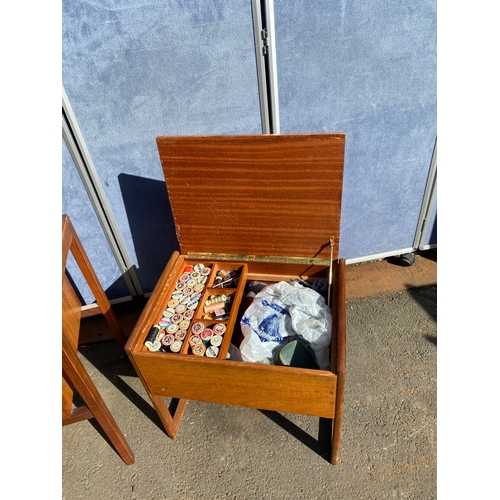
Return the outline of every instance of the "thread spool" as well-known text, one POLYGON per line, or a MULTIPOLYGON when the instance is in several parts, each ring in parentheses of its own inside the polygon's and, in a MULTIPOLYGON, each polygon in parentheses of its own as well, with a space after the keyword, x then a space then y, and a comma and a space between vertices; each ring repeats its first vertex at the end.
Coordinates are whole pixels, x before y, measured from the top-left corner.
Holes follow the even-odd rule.
POLYGON ((196 322, 191 326, 191 330, 193 334, 197 334, 201 333, 204 329, 205 327, 204 323, 200 322, 196 322))
POLYGON ((175 334, 178 330, 179 329, 178 324, 173 323, 167 326, 167 332, 170 334, 175 334))
POLYGON ((192 353, 197 356, 204 356, 206 351, 206 348, 204 344, 199 344, 192 346, 192 353))
POLYGON ((158 325, 160 328, 164 328, 166 327, 171 323, 171 319, 170 318, 163 317, 158 321, 158 325))
POLYGON ((215 303, 205 306, 204 307, 204 312, 207 313, 213 313, 217 311, 224 310, 225 306, 225 302, 217 302, 219 303, 215 303))
POLYGON ((149 351, 154 352, 158 352, 161 348, 161 342, 160 340, 156 340, 153 342, 145 342, 145 344, 149 351))
POLYGON ((195 310, 187 308, 189 309, 183 313, 183 317, 187 320, 191 320, 194 316, 194 311, 195 310))
POLYGON ((158 326, 153 326, 150 330, 146 338, 146 342, 152 343, 155 341, 160 329, 158 326))
POLYGON ((166 308, 163 313, 163 317, 167 318, 171 318, 175 313, 175 309, 171 308, 166 308))
POLYGON ((216 275, 218 277, 222 278, 222 280, 228 279, 227 278, 229 274, 230 276, 230 272, 226 270, 219 270, 216 275))
POLYGON ((183 315, 180 313, 175 313, 171 318, 172 323, 178 324, 179 323, 183 320, 183 315))
POLYGON ((190 278, 190 274, 187 273, 183 273, 179 278, 178 282, 186 283, 190 278))
POLYGON ((170 346, 171 353, 172 352, 177 353, 181 350, 183 343, 183 342, 179 340, 175 340, 170 346))
POLYGON ((205 267, 199 271, 202 276, 206 276, 205 277, 209 275, 211 271, 211 268, 207 267, 205 267))
POLYGON ((208 357, 215 358, 218 356, 219 352, 219 348, 215 346, 211 345, 206 348, 205 355, 208 357))
POLYGON ((167 304, 168 308, 175 308, 179 303, 179 299, 177 298, 171 298, 167 304))
POLYGON ((174 335, 170 334, 166 334, 161 340, 161 343, 163 347, 167 347, 171 345, 174 341, 175 340, 174 335))
POLYGON ((210 296, 210 298, 209 299, 205 301, 205 305, 208 306, 217 303, 225 302, 227 301, 227 297, 223 294, 221 295, 216 295, 210 296))
POLYGON ((185 319, 182 320, 182 321, 178 323, 178 326, 180 330, 186 330, 189 328, 190 322, 189 320, 185 319))
POLYGON ((222 323, 218 323, 213 326, 213 333, 217 335, 221 335, 221 336, 225 333, 226 329, 226 325, 222 323))
POLYGON ((210 344, 215 347, 220 347, 221 343, 222 345, 223 337, 221 336, 222 335, 214 334, 210 340, 210 344))
POLYGON ((183 295, 179 300, 179 304, 187 305, 190 301, 191 299, 189 295, 183 295))
POLYGON ((200 336, 204 344, 209 344, 211 337, 212 339, 213 334, 213 330, 209 328, 205 328, 201 333, 200 336))
POLYGON ((186 305, 187 309, 190 310, 195 310, 197 306, 199 301, 197 300, 190 300, 186 305))
POLYGON ((182 314, 183 313, 187 310, 187 306, 184 304, 178 304, 175 308, 176 313, 182 314))
POLYGON ((183 329, 179 330, 175 333, 175 339, 183 341, 185 338, 187 334, 187 330, 183 329))
POLYGON ((194 334, 190 336, 189 340, 189 344, 192 346, 194 346, 202 343, 202 341, 200 335, 194 334))

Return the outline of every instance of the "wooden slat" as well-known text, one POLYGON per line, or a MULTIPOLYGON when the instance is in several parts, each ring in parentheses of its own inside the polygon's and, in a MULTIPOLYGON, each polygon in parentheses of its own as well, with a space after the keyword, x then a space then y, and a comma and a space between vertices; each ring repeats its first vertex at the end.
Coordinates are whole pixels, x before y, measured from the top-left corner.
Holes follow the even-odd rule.
POLYGON ((338 258, 345 138, 344 133, 326 134, 254 135, 198 137, 157 137, 157 143, 182 254, 195 253, 214 253, 329 258, 329 237, 334 236, 335 244, 334 259, 338 258))
POLYGON ((94 303, 82 306, 81 311, 81 315, 82 319, 94 316, 99 314, 103 314, 101 308, 98 304, 94 303))
POLYGON ((62 218, 62 426, 95 417, 111 442, 126 464, 130 465, 134 463, 134 455, 124 436, 96 388, 78 356, 78 345, 81 317, 82 305, 66 274, 66 265, 69 252, 71 252, 98 303, 101 310, 107 322, 121 346, 125 347, 126 339, 104 291, 94 271, 69 217, 64 214, 62 218), (85 404, 77 408, 72 408, 74 391, 80 395, 85 404))
POLYGON ((62 378, 62 414, 63 422, 71 417, 73 409, 73 399, 74 393, 72 388, 66 379, 62 378))
POLYGON ((76 351, 78 347, 78 343, 80 327, 81 313, 81 304, 73 288, 66 275, 63 273, 62 290, 62 329, 64 333, 68 338, 74 350, 76 351))
POLYGON ((105 292, 101 285, 79 238, 69 217, 65 213, 62 217, 62 270, 63 280, 65 277, 65 269, 68 252, 71 252, 99 306, 100 309, 121 347, 125 347, 126 338, 113 310, 105 292))
POLYGON ((89 409, 85 406, 81 406, 73 410, 68 417, 63 416, 62 422, 62 426, 65 426, 92 418, 93 418, 93 415, 89 409))
POLYGON ((96 419, 123 460, 128 465, 134 464, 134 455, 129 445, 94 384, 84 367, 75 350, 63 332, 62 341, 62 366, 64 379, 68 380, 82 398, 91 415, 96 419))

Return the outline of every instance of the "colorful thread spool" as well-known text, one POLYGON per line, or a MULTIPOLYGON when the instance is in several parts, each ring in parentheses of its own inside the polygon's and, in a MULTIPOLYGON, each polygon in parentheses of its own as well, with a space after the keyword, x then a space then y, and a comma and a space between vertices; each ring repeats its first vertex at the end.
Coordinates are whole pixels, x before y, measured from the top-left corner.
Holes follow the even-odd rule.
POLYGON ((210 340, 210 344, 215 347, 220 347, 220 346, 222 343, 223 339, 221 335, 214 334, 210 340))
POLYGON ((159 327, 155 325, 150 330, 146 338, 146 342, 152 343, 155 341, 160 330, 160 328, 159 327))
POLYGON ((206 348, 204 344, 199 344, 192 346, 192 353, 197 356, 204 356, 206 351, 206 348))
POLYGON ((206 348, 205 355, 208 357, 215 358, 218 356, 219 352, 219 348, 211 345, 206 348))
POLYGON ((194 334, 190 336, 189 340, 189 344, 192 346, 194 346, 202 343, 202 341, 200 335, 194 334))
POLYGON ((209 344, 210 340, 213 336, 213 330, 209 328, 205 328, 201 333, 200 336, 204 344, 209 344))
POLYGON ((178 353, 181 349, 183 345, 183 342, 179 340, 175 340, 170 346, 170 348, 171 352, 178 353))
POLYGON ((225 333, 226 329, 226 325, 222 323, 218 323, 213 326, 213 333, 221 336, 225 333))
POLYGON ((196 322, 191 326, 191 330, 193 334, 199 334, 203 331, 205 327, 204 323, 200 322, 196 322))

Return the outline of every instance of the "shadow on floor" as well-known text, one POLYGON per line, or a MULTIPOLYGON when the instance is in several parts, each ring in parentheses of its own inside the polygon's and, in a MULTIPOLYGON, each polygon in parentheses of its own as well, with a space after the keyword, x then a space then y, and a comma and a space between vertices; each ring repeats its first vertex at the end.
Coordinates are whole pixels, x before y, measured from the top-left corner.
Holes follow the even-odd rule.
POLYGON ((154 407, 139 394, 128 384, 122 378, 129 377, 137 378, 137 375, 126 354, 115 340, 110 340, 78 347, 79 351, 84 358, 88 361, 135 406, 160 429, 165 432, 160 419, 154 407))
MULTIPOLYGON (((124 381, 123 377, 132 377, 137 378, 135 371, 128 358, 116 341, 110 340, 81 346, 79 350, 82 356, 110 382, 120 392, 166 435, 166 432, 153 406, 124 381)), ((279 412, 258 410, 264 415, 314 452, 327 461, 330 461, 330 450, 332 419, 320 418, 317 440, 279 412)), ((88 420, 98 433, 112 446, 109 440, 95 419, 88 420)), ((75 395, 74 402, 79 405, 84 403, 79 396, 75 395)))
POLYGON ((258 410, 264 415, 287 432, 322 458, 329 462, 330 458, 331 449, 330 442, 331 444, 332 419, 320 418, 319 421, 318 438, 316 439, 278 412, 263 410, 258 410))

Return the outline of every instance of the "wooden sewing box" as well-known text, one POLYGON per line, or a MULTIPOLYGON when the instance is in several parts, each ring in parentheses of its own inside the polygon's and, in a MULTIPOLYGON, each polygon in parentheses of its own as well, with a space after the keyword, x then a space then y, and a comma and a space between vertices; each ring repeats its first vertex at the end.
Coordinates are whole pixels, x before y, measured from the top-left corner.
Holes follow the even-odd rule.
POLYGON ((345 142, 345 133, 157 137, 157 144, 175 224, 180 251, 172 254, 136 325, 128 338, 125 349, 170 438, 176 437, 188 400, 193 400, 315 416, 331 420, 331 464, 338 463, 344 398, 346 363, 345 259, 338 259, 345 142), (248 302, 244 296, 245 283, 255 280, 270 284, 297 278, 311 283, 318 278, 325 278, 330 284, 328 294, 333 323, 330 349, 330 370, 322 370, 239 361, 227 357, 232 342, 241 341, 239 321, 248 302), (193 319, 211 327, 214 321, 203 320, 202 302, 213 293, 231 295, 231 307, 218 357, 198 356, 193 354, 185 341, 180 352, 151 352, 144 344, 153 327, 159 322, 184 271, 199 263, 211 269, 200 303, 193 319), (213 288, 216 270, 237 268, 241 274, 237 287, 229 289, 213 288), (171 398, 168 406, 164 398, 171 398))

